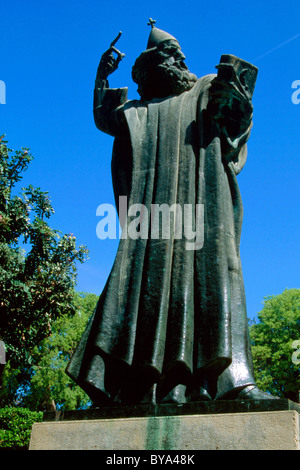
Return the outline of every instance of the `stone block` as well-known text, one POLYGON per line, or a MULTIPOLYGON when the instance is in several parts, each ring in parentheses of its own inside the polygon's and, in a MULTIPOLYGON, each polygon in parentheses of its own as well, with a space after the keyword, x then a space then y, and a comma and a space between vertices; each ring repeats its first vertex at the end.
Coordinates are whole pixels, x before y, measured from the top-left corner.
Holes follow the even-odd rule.
POLYGON ((194 450, 299 450, 299 413, 294 410, 251 412, 218 414, 133 417, 123 418, 59 421, 36 423, 33 426, 29 450, 35 450, 126 450, 179 450, 183 451, 194 450))

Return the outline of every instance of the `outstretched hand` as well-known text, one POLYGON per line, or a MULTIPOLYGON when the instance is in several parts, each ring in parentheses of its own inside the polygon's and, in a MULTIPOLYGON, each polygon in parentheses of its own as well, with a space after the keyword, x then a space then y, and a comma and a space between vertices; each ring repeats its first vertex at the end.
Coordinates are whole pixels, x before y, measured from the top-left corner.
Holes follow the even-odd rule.
POLYGON ((121 31, 111 44, 108 50, 102 54, 97 73, 97 79, 106 80, 108 76, 114 72, 117 69, 120 62, 126 55, 118 50, 114 46, 122 34, 121 31), (117 57, 114 56, 115 53, 117 57))

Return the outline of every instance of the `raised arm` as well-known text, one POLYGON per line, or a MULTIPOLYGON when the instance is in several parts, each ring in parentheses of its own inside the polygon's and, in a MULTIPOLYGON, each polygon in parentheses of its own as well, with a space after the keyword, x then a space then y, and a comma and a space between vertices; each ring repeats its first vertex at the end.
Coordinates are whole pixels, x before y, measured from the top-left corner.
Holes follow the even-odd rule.
POLYGON ((127 101, 127 88, 109 89, 108 76, 114 72, 125 55, 114 47, 115 44, 121 35, 120 33, 111 44, 109 48, 102 56, 98 68, 95 82, 94 95, 94 102, 93 106, 94 118, 97 128, 104 132, 113 136, 117 136, 123 132, 122 128, 124 123, 122 111, 120 107, 127 101), (114 56, 115 53, 117 57, 114 56))

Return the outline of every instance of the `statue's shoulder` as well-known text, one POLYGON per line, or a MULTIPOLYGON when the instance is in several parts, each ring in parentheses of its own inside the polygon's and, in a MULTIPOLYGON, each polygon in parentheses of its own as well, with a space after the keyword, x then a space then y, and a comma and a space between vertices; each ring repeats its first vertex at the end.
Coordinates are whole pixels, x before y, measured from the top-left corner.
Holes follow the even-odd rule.
POLYGON ((211 84, 214 79, 217 75, 215 74, 208 74, 198 79, 193 87, 188 93, 194 96, 195 98, 195 95, 199 95, 208 91, 211 86, 211 84))
POLYGON ((217 75, 215 73, 213 74, 208 74, 202 77, 197 80, 196 85, 199 87, 209 87, 214 79, 215 79, 217 75))

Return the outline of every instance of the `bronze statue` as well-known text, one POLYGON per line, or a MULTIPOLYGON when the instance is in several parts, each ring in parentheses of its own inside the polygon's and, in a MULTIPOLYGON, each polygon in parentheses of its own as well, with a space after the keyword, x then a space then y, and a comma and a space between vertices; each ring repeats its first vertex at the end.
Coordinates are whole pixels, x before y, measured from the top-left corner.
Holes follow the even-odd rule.
MULTIPOLYGON (((199 79, 188 70, 178 40, 154 26, 154 21, 150 20, 151 30, 147 48, 136 61, 132 70, 132 78, 138 85, 140 100, 127 101, 127 88, 110 89, 107 78, 118 66, 124 55, 115 48, 119 35, 101 59, 96 78, 94 97, 94 117, 97 128, 115 137, 112 160, 112 176, 117 207, 120 196, 127 197, 129 206, 141 204, 149 210, 146 217, 150 218, 152 206, 203 207, 204 223, 202 248, 187 249, 187 236, 176 237, 175 226, 184 222, 174 215, 169 237, 122 237, 111 273, 87 328, 66 371, 88 394, 96 405, 150 403, 183 403, 203 400, 230 399, 263 399, 272 397, 257 388, 254 380, 251 351, 248 334, 247 314, 239 249, 243 212, 242 203, 236 177, 245 164, 247 152, 246 144, 252 127, 252 98, 257 72, 254 66, 231 55, 222 55, 217 74, 210 74, 199 79)), ((127 220, 121 221, 125 227, 130 218, 129 214, 127 220)))

